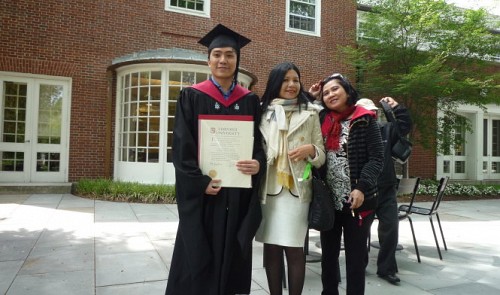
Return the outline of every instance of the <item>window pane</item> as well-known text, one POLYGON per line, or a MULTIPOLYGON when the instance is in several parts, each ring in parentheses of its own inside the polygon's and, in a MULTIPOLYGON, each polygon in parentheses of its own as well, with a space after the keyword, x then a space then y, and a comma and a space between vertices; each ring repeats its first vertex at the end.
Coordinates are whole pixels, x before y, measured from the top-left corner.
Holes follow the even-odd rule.
POLYGON ((496 174, 500 173, 500 169, 499 171, 500 166, 500 162, 492 162, 491 165, 491 173, 495 173, 496 174))
POLYGON ((450 161, 448 160, 444 161, 443 162, 443 173, 447 174, 450 173, 450 161))
POLYGON ((208 79, 208 74, 204 73, 196 73, 196 83, 199 83, 204 81, 208 79))
POLYGON ((455 129, 455 141, 458 142, 460 142, 455 145, 455 155, 460 156, 466 155, 465 154, 465 128, 462 126, 456 126, 455 129))
POLYGON ((150 133, 149 136, 148 146, 151 147, 159 147, 159 133, 150 133))
POLYGON ((175 7, 192 10, 203 11, 204 9, 204 0, 170 0, 170 5, 175 7))
POLYGON ((455 173, 465 173, 465 161, 455 161, 455 173))
POLYGON ((194 77, 195 79, 195 75, 194 72, 183 72, 182 77, 182 86, 185 87, 193 85, 195 82, 194 77))
POLYGON ((295 16, 290 16, 290 21, 289 26, 292 28, 308 31, 312 31, 311 32, 315 31, 315 25, 314 20, 308 19, 303 18, 295 16))
POLYGON ((305 3, 303 3, 308 1, 291 1, 290 6, 290 10, 291 14, 292 14, 309 17, 310 18, 314 18, 315 16, 315 7, 316 6, 305 3))
POLYGON ((489 120, 485 119, 483 121, 483 156, 487 156, 488 146, 488 121, 489 120))
POLYGON ((37 153, 37 160, 36 171, 41 172, 57 172, 59 171, 60 163, 60 154, 58 153, 37 153))
MULTIPOLYGON (((2 119, 0 129, 2 132, 1 142, 21 143, 24 142, 25 134, 26 110, 26 100, 27 84, 5 81, 3 84, 4 91, 2 100, 4 104, 0 108, 3 109, 3 114, 0 114, 0 119, 2 119)), ((15 163, 11 163, 14 165, 15 168, 15 163)))
POLYGON ((159 150, 157 149, 149 149, 148 156, 148 162, 158 163, 159 161, 159 150))
POLYGON ((38 119, 38 143, 55 144, 60 143, 62 124, 62 113, 63 91, 63 87, 59 85, 40 85, 40 91, 38 119))
POLYGON ((24 168, 24 153, 22 152, 14 152, 4 151, 0 153, 1 157, 1 160, 0 171, 18 172, 22 172, 24 168))
POLYGON ((492 151, 492 156, 496 157, 499 156, 500 156, 500 120, 492 120, 492 147, 491 145, 492 151))

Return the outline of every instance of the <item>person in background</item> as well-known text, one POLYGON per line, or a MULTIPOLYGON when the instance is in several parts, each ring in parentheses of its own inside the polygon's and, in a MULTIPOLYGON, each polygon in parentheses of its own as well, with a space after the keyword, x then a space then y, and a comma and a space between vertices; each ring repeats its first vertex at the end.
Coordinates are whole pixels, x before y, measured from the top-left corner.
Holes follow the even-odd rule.
POLYGON ((182 90, 177 100, 173 142, 173 160, 176 176, 176 198, 179 215, 179 223, 165 295, 213 295, 250 294, 252 263, 252 241, 262 218, 259 197, 260 180, 266 169, 266 158, 262 146, 262 137, 259 128, 261 117, 260 102, 258 96, 238 85, 237 79, 240 51, 250 40, 222 25, 218 25, 198 42, 208 48, 208 65, 212 74, 210 79, 182 90), (221 186, 221 179, 216 179, 202 173, 198 161, 198 130, 199 116, 208 114, 224 116, 233 115, 250 116, 255 124, 253 134, 247 134, 254 137, 252 159, 237 161, 236 165, 238 172, 252 176, 252 188, 234 188, 221 186))
POLYGON ((260 128, 263 135, 268 167, 264 187, 264 191, 261 197, 262 203, 263 219, 256 235, 256 241, 264 243, 264 264, 271 295, 282 295, 282 289, 281 285, 283 274, 283 253, 286 257, 288 270, 289 295, 298 295, 302 293, 305 276, 305 259, 304 246, 308 225, 308 214, 312 193, 312 184, 310 179, 302 179, 306 165, 309 161, 314 167, 320 167, 325 161, 325 155, 318 114, 320 108, 311 104, 308 99, 301 83, 300 71, 293 63, 285 62, 274 67, 270 72, 262 101, 263 116, 260 128))
MULTIPOLYGON (((396 274, 398 270, 396 259, 396 252, 398 243, 399 225, 397 199, 398 178, 397 179, 393 160, 391 156, 391 152, 393 145, 397 142, 399 135, 405 136, 411 131, 412 122, 408 110, 391 97, 384 97, 380 101, 386 102, 392 109, 394 115, 398 122, 399 134, 392 122, 385 122, 381 123, 381 132, 384 145, 384 166, 381 174, 378 180, 378 190, 379 194, 377 207, 375 212, 378 220, 378 228, 379 250, 377 258, 377 275, 392 284, 399 285, 400 279, 396 274)), ((359 100, 357 104, 375 112, 379 111, 372 100, 364 98, 359 100)))
POLYGON ((339 294, 338 286, 340 279, 339 256, 343 234, 346 262, 346 280, 347 285, 346 294, 351 295, 365 294, 365 279, 366 259, 368 251, 367 242, 369 231, 374 218, 374 213, 377 201, 377 180, 383 168, 383 145, 379 126, 374 113, 361 107, 354 106, 358 99, 358 94, 347 78, 340 74, 333 74, 320 82, 312 85, 309 91, 312 96, 319 98, 325 108, 320 112, 321 129, 324 140, 327 158, 323 176, 331 189, 336 206, 336 212, 334 228, 320 233, 322 253, 322 282, 323 288, 322 295, 339 294))

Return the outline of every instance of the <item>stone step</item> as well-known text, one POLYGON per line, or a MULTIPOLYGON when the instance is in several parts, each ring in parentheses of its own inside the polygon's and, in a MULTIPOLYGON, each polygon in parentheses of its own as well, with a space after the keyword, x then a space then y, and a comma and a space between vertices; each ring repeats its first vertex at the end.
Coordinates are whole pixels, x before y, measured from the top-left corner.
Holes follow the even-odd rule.
POLYGON ((72 183, 0 183, 0 194, 57 194, 72 193, 72 183))

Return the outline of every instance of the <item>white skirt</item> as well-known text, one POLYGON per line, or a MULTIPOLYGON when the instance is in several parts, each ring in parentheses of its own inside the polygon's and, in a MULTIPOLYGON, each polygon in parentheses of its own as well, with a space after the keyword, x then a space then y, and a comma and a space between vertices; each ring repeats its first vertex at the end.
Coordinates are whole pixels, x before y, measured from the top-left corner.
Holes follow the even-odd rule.
POLYGON ((262 212, 263 216, 262 221, 256 235, 256 241, 264 243, 289 247, 304 247, 305 239, 308 228, 308 223, 307 219, 309 208, 309 202, 301 202, 298 197, 294 197, 287 189, 283 189, 278 196, 267 196, 266 200, 266 204, 262 204, 262 212))

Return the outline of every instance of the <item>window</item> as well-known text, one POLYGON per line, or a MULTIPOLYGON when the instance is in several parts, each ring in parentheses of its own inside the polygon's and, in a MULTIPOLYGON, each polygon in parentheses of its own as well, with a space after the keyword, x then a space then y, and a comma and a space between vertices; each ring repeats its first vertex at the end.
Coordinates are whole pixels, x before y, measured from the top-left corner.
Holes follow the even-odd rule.
POLYGON ((455 127, 454 133, 455 139, 455 155, 458 156, 465 156, 465 127, 457 124, 455 127))
POLYGON ((500 120, 492 120, 492 146, 491 144, 492 153, 491 153, 493 157, 497 157, 500 156, 500 120))
POLYGON ((120 107, 122 116, 121 119, 121 129, 119 134, 121 146, 119 151, 121 160, 127 162, 158 162, 159 151, 160 123, 161 75, 161 71, 144 71, 130 73, 122 76, 122 99, 120 107))
POLYGON ((369 26, 368 28, 368 24, 366 21, 366 15, 371 12, 366 12, 358 10, 357 13, 357 40, 359 41, 365 39, 363 40, 376 39, 374 38, 369 36, 368 32, 369 26))
POLYGON ((450 173, 450 162, 449 160, 445 160, 444 162, 443 160, 443 173, 447 174, 450 173))
MULTIPOLYGON (((134 181, 146 183, 159 183, 170 184, 175 183, 172 149, 176 107, 178 97, 182 89, 208 79, 210 75, 210 70, 208 66, 202 64, 180 63, 139 63, 126 65, 117 68, 117 78, 115 146, 114 179, 122 181, 134 181)), ((241 72, 239 78, 243 87, 248 88, 252 81, 252 77, 241 72)), ((55 165, 57 159, 52 159, 50 154, 40 158, 42 164, 48 163, 48 169, 55 165)), ((200 54, 199 58, 194 54, 195 59, 206 61, 206 54, 200 54)), ((16 155, 9 155, 10 163, 16 155)), ((159 52, 158 59, 162 56, 159 52)))
POLYGON ((286 30, 299 33, 308 34, 316 36, 320 36, 320 0, 288 0, 287 3, 286 26, 286 30))
POLYGON ((496 174, 500 173, 500 162, 492 162, 491 165, 491 173, 495 173, 496 174))
POLYGON ((206 17, 210 17, 210 0, 166 0, 166 4, 165 10, 169 11, 188 14, 206 17))
POLYGON ((26 108, 27 98, 27 83, 4 82, 4 90, 3 97, 4 95, 3 116, 3 123, 0 130, 2 131, 2 142, 19 143, 23 143, 25 140, 26 108))
POLYGON ((465 161, 455 161, 455 173, 465 173, 465 161))
POLYGON ((185 71, 169 71, 169 78, 167 82, 166 88, 168 92, 167 101, 167 118, 168 122, 167 126, 167 153, 166 162, 172 162, 172 151, 173 131, 175 116, 175 109, 178 96, 183 87, 187 87, 206 80, 210 77, 208 73, 185 71))
POLYGON ((483 156, 487 156, 488 154, 488 121, 487 119, 483 119, 483 156))
POLYGON ((61 123, 63 95, 63 85, 40 85, 38 120, 38 143, 49 144, 60 144, 61 140, 61 132, 62 128, 61 123))

